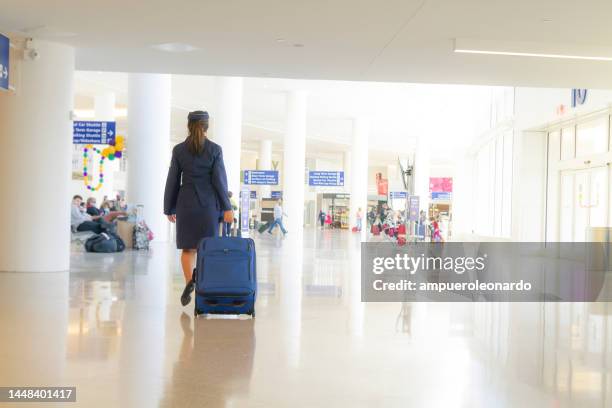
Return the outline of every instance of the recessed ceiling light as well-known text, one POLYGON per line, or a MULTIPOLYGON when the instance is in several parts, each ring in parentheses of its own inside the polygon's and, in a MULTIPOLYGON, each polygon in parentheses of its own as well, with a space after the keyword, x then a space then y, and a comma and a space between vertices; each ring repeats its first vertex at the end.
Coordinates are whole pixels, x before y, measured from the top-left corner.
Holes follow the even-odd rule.
POLYGON ((304 47, 304 44, 299 43, 295 43, 294 45, 293 43, 293 47, 299 48, 304 47))
POLYGON ((276 42, 281 43, 285 42, 286 40, 282 38, 278 38, 277 37, 276 42))
POLYGON ((200 49, 196 47, 189 44, 181 43, 165 43, 163 44, 153 45, 152 48, 163 51, 168 52, 189 52, 194 51, 200 49))
POLYGON ((540 20, 544 23, 548 23, 554 21, 550 18, 543 18, 540 20))
POLYGON ((505 41, 478 40, 472 39, 455 39, 454 53, 461 53, 510 56, 531 57, 559 59, 587 60, 596 61, 612 61, 612 47, 604 47, 580 44, 558 43, 511 42, 505 41))
POLYGON ((561 59, 593 60, 598 61, 612 61, 612 57, 598 56, 589 56, 557 54, 540 53, 520 52, 497 51, 493 50, 480 50, 460 49, 456 49, 455 52, 458 53, 479 54, 512 56, 535 57, 561 59))

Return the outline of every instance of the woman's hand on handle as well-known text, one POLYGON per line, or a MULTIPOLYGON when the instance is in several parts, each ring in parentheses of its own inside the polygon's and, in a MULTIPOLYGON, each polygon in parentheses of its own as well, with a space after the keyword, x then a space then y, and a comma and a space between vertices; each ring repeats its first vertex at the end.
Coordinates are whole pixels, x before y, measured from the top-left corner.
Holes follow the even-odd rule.
POLYGON ((233 223, 234 219, 234 214, 232 210, 226 210, 228 211, 224 211, 223 218, 225 223, 233 223))
POLYGON ((176 221, 176 215, 174 214, 169 214, 171 215, 167 215, 168 220, 172 223, 175 223, 176 221))

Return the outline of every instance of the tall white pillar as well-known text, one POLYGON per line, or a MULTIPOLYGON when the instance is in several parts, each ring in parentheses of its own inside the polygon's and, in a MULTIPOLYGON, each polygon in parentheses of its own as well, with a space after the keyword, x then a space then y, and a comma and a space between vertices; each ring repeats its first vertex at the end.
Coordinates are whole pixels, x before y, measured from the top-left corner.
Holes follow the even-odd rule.
POLYGON ((75 53, 72 47, 36 40, 36 47, 42 57, 37 61, 29 61, 13 58, 11 62, 11 72, 20 74, 16 91, 0 92, 0 206, 0 213, 3 217, 0 233, 0 271, 64 271, 69 269, 71 184, 72 132, 71 111, 73 107, 73 84, 75 53))
POLYGON ((242 78, 232 77, 218 77, 215 82, 215 108, 214 112, 210 112, 212 125, 212 140, 221 145, 223 152, 224 161, 228 182, 228 190, 232 191, 237 200, 240 189, 240 169, 242 118, 242 110, 243 82, 242 78))
POLYGON ((95 116, 96 120, 101 121, 115 121, 115 104, 116 100, 114 92, 105 92, 100 94, 95 95, 94 100, 94 106, 95 116))
POLYGON ((368 172, 368 147, 369 125, 369 119, 365 118, 356 118, 353 123, 353 135, 351 157, 352 161, 351 170, 351 197, 350 201, 351 205, 350 215, 349 219, 351 228, 356 225, 356 213, 359 207, 362 212, 362 224, 361 239, 365 241, 366 235, 366 221, 365 223, 367 208, 368 172))
POLYGON ((352 162, 351 151, 345 151, 343 157, 344 182, 344 191, 350 193, 351 191, 351 172, 352 162))
POLYGON ((168 222, 163 213, 163 197, 168 168, 170 150, 169 145, 170 132, 171 94, 171 75, 151 74, 129 74, 128 81, 128 133, 127 137, 128 179, 127 201, 131 204, 144 206, 144 218, 155 235, 155 241, 168 241, 168 222))
MULTIPOLYGON (((272 140, 260 140, 260 146, 258 162, 258 170, 272 170, 272 140)), ((260 198, 271 198, 271 186, 265 186, 260 186, 260 198)))
MULTIPOLYGON (((115 121, 115 104, 116 100, 114 92, 105 92, 94 96, 94 103, 95 119, 98 121, 115 121)), ((102 203, 101 201, 104 196, 108 196, 109 199, 114 199, 116 189, 114 185, 114 176, 119 167, 119 160, 105 161, 104 183, 102 187, 98 192, 94 193, 88 192, 96 197, 98 201, 98 207, 102 203)), ((102 145, 102 149, 106 147, 102 145)))
POLYGON ((305 146, 307 115, 307 92, 302 90, 296 90, 288 94, 287 102, 286 125, 284 140, 283 169, 283 208, 287 216, 284 221, 289 230, 301 230, 303 226, 304 216, 304 196, 305 146))
POLYGON ((429 142, 425 136, 420 136, 417 140, 415 157, 414 172, 414 184, 415 190, 414 194, 419 196, 419 204, 420 210, 424 210, 428 214, 429 200, 429 188, 430 166, 430 149, 429 142))

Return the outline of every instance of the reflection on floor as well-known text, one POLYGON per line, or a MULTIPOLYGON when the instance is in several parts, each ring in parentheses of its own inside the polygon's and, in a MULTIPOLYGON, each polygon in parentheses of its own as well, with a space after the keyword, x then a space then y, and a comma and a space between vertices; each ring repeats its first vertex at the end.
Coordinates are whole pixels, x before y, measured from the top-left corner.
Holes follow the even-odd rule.
POLYGON ((69 406, 98 407, 380 407, 612 407, 610 375, 612 340, 609 304, 498 304, 394 303, 365 304, 360 302, 359 238, 348 232, 307 230, 301 235, 293 231, 285 238, 257 235, 259 294, 256 320, 192 319, 192 307, 182 308, 178 300, 183 284, 178 267, 178 255, 171 245, 155 244, 150 252, 130 252, 110 255, 73 252, 71 273, 0 273, 0 386, 35 385, 77 386, 77 403, 69 406))

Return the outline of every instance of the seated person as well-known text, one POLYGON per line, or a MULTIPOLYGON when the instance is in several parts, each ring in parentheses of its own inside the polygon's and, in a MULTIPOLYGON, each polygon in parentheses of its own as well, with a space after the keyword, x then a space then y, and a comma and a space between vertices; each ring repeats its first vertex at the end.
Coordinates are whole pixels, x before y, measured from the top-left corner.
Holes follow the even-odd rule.
POLYGON ((128 215, 124 212, 116 211, 103 216, 102 215, 92 216, 88 214, 82 206, 82 197, 79 195, 74 195, 71 211, 71 226, 74 230, 79 232, 86 231, 91 231, 95 233, 100 233, 104 231, 104 222, 109 223, 119 216, 123 216, 128 215))
POLYGON ((110 214, 111 210, 111 205, 109 201, 108 200, 104 200, 100 208, 101 214, 102 215, 106 215, 110 214))
POLYGON ((96 216, 103 215, 101 211, 101 210, 96 207, 96 199, 95 197, 91 197, 87 199, 86 208, 86 212, 91 216, 96 216))

